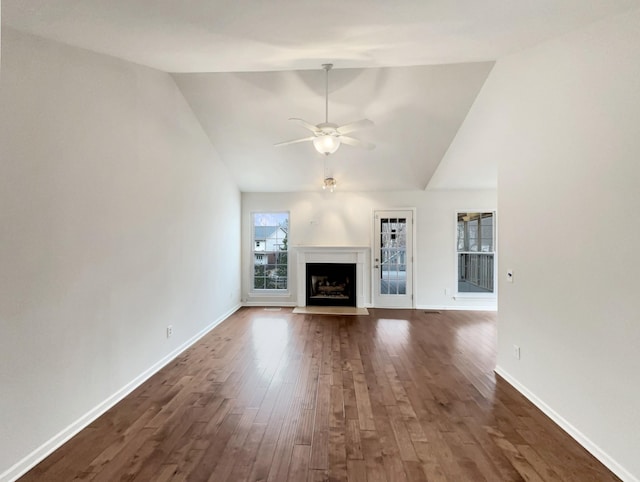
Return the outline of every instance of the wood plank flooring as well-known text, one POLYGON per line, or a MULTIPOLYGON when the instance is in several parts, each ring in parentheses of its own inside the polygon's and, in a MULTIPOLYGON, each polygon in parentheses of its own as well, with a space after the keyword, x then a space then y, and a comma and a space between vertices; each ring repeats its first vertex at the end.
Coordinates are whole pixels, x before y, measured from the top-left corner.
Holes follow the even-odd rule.
POLYGON ((21 481, 274 481, 355 481, 359 482, 438 481, 611 481, 618 479, 501 378, 494 376, 496 333, 495 313, 459 312, 426 313, 418 310, 371 310, 368 316, 298 315, 287 309, 273 311, 244 307, 23 477, 21 481))

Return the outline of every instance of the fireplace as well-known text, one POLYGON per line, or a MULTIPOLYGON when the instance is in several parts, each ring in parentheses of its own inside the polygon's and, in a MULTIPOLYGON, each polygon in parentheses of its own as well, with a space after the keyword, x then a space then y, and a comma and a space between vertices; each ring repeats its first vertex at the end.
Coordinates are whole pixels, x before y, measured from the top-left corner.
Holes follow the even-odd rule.
POLYGON ((349 306, 356 307, 356 298, 355 294, 356 278, 356 263, 306 263, 306 305, 323 306, 349 306))
MULTIPOLYGON (((370 251, 369 247, 353 246, 297 246, 293 248, 297 262, 296 278, 297 300, 297 306, 304 307, 309 300, 307 292, 310 287, 307 280, 307 265, 311 264, 348 265, 355 267, 355 273, 350 272, 350 287, 354 299, 349 306, 354 306, 360 308, 370 305, 370 251)), ((328 305, 335 305, 336 300, 332 300, 328 305)))

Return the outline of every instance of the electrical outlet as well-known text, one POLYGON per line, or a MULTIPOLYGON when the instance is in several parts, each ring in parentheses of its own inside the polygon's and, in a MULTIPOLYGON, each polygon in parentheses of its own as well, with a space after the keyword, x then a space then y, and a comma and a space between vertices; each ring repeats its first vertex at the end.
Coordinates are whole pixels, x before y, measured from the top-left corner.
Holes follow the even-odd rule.
POLYGON ((517 345, 513 345, 513 354, 515 359, 520 360, 521 356, 521 350, 519 346, 517 345))
POLYGON ((167 338, 168 338, 172 337, 173 333, 173 327, 172 325, 168 325, 166 329, 166 334, 167 338))

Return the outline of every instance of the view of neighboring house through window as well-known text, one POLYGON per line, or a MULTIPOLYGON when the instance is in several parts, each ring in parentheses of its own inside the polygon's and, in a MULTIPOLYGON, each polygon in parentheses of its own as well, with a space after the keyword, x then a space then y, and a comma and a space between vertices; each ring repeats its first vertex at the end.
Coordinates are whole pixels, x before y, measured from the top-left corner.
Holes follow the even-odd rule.
POLYGON ((289 213, 253 213, 253 237, 252 242, 253 290, 286 290, 288 286, 288 249, 289 213))
POLYGON ((494 293, 495 221, 495 214, 491 212, 459 212, 457 216, 457 247, 458 293, 470 292, 475 293, 494 293))

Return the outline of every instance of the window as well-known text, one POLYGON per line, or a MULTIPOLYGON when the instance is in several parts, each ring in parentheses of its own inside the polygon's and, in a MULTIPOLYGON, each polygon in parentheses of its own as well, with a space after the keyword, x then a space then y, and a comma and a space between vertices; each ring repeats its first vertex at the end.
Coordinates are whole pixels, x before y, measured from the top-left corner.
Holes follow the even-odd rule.
POLYGON ((459 212, 457 216, 457 289, 458 293, 494 293, 495 223, 495 214, 491 212, 459 212))
POLYGON ((252 265, 253 279, 252 290, 286 290, 288 286, 288 248, 289 214, 280 212, 274 213, 253 213, 252 265))

